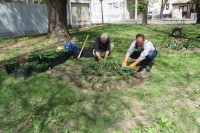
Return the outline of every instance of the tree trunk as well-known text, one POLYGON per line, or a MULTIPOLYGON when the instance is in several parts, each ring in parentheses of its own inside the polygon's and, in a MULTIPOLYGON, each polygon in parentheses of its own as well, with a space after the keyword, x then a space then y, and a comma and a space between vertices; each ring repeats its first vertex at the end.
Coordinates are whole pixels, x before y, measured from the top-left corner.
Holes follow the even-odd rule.
POLYGON ((196 5, 197 15, 197 19, 196 23, 199 24, 200 24, 200 2, 198 0, 196 5))
POLYGON ((160 15, 160 19, 162 19, 163 12, 166 4, 168 1, 169 0, 162 0, 161 3, 160 15))
POLYGON ((148 6, 148 2, 145 2, 144 5, 142 17, 142 24, 147 24, 147 16, 148 6))
POLYGON ((160 21, 162 19, 162 15, 164 10, 164 5, 162 4, 164 4, 163 0, 161 0, 161 4, 160 15, 160 21))
POLYGON ((67 4, 67 0, 47 0, 48 17, 49 22, 48 25, 48 38, 52 38, 58 41, 65 41, 70 39, 67 24, 67 7, 66 9, 67 4))

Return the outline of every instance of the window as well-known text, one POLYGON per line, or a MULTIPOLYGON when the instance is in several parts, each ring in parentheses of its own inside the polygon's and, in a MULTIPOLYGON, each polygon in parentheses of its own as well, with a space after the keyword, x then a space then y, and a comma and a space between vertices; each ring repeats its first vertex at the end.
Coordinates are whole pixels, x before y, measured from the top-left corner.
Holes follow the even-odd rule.
POLYGON ((114 10, 118 8, 117 5, 117 3, 108 3, 108 9, 110 10, 114 10))
POLYGON ((166 10, 169 10, 169 3, 167 3, 166 6, 166 10))

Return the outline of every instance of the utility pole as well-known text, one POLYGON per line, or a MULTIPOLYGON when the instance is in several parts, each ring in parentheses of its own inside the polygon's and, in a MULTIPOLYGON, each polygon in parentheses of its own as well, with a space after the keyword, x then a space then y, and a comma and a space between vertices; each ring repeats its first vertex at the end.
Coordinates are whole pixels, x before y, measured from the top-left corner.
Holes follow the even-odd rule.
POLYGON ((103 12, 103 8, 102 1, 104 0, 98 0, 101 2, 101 6, 102 16, 102 25, 104 23, 103 12))
POLYGON ((138 6, 138 0, 135 0, 135 21, 137 18, 138 6))

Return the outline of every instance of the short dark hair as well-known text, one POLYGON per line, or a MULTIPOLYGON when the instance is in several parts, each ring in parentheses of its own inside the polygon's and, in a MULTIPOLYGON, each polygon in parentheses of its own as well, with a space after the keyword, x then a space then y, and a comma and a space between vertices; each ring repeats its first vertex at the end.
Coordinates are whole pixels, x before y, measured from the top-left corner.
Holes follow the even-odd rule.
POLYGON ((140 37, 144 40, 145 40, 145 36, 142 34, 137 34, 136 36, 136 40, 139 36, 140 37))

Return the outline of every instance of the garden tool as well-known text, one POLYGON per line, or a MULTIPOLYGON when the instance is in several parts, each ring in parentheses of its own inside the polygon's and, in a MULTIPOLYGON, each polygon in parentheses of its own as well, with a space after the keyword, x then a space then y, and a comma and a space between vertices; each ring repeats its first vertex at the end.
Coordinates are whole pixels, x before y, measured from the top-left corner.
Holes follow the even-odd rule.
POLYGON ((87 40, 89 36, 89 34, 88 34, 84 43, 78 56, 78 60, 80 57, 82 52, 87 40))

